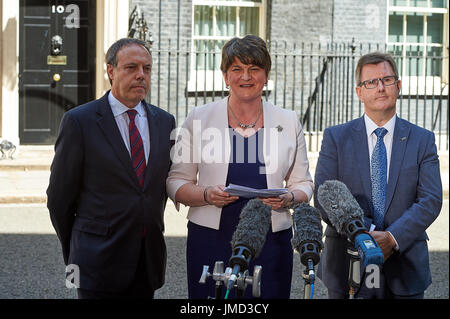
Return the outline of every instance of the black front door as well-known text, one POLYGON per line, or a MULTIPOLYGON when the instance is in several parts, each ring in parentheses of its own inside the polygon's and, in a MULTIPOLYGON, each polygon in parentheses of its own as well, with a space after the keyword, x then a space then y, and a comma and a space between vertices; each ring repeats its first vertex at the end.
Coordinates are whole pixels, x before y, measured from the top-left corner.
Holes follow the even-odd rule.
POLYGON ((90 0, 20 0, 19 69, 19 133, 21 144, 53 144, 56 139, 61 118, 65 111, 91 100, 95 97, 95 15, 96 1, 90 0))

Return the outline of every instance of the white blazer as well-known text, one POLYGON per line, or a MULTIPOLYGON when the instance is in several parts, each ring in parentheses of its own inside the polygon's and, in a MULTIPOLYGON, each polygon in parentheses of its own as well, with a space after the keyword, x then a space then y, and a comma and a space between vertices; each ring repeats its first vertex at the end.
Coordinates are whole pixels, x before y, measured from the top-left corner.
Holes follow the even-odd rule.
MULTIPOLYGON (((171 153, 173 162, 166 183, 168 196, 173 200, 178 211, 179 203, 175 202, 175 194, 180 187, 187 183, 196 184, 200 186, 207 186, 224 185, 226 181, 231 150, 227 110, 227 97, 221 100, 196 107, 190 112, 178 134, 176 142, 171 153)), ((289 191, 301 190, 311 199, 314 187, 312 178, 309 171, 305 138, 299 121, 295 112, 280 108, 264 100, 263 105, 264 118, 263 141, 263 154, 266 170, 267 188, 274 188, 288 187, 289 191)), ((206 205, 198 207, 190 207, 188 213, 188 219, 195 224, 219 230, 220 218, 222 209, 212 205, 206 205)), ((272 212, 272 228, 274 232, 284 230, 292 226, 292 219, 288 209, 284 208, 272 212)))

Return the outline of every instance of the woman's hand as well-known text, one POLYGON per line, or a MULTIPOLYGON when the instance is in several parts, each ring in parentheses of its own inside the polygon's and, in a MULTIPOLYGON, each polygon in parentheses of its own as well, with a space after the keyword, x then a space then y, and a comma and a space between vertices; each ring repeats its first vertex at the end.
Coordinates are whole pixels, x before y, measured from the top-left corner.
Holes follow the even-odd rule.
POLYGON ((292 193, 288 193, 278 196, 279 197, 259 198, 259 199, 265 204, 272 207, 272 210, 277 210, 281 208, 285 208, 289 207, 292 202, 292 193))
POLYGON ((240 197, 236 196, 231 196, 228 192, 224 192, 225 186, 221 185, 217 185, 215 186, 209 186, 205 188, 204 193, 204 199, 206 200, 207 204, 217 206, 215 207, 221 208, 227 205, 236 201, 240 197))

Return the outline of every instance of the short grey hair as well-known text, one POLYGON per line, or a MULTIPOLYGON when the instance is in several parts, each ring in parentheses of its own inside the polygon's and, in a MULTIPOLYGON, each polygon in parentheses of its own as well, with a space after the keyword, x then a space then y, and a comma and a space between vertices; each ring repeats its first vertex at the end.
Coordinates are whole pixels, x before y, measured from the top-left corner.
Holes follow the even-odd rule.
POLYGON ((361 83, 361 72, 364 65, 371 64, 378 64, 384 62, 388 62, 393 70, 394 74, 398 79, 399 76, 398 71, 396 63, 391 55, 389 54, 378 52, 373 52, 365 55, 360 58, 357 64, 357 66, 355 72, 355 76, 356 84, 358 87, 361 83))
MULTIPOLYGON (((106 54, 105 61, 106 59, 106 64, 112 65, 113 67, 117 67, 117 54, 121 48, 132 45, 136 44, 141 46, 147 50, 147 51, 150 55, 152 57, 151 51, 146 42, 143 41, 138 39, 132 38, 123 38, 116 41, 116 42, 111 45, 106 54)), ((110 79, 108 74, 109 81, 111 85, 112 84, 112 80, 110 79)))
POLYGON ((145 48, 151 56, 151 51, 146 42, 133 38, 122 38, 117 41, 111 45, 106 54, 106 64, 109 64, 116 68, 117 64, 117 54, 120 49, 126 46, 128 46, 136 44, 141 46, 145 48))

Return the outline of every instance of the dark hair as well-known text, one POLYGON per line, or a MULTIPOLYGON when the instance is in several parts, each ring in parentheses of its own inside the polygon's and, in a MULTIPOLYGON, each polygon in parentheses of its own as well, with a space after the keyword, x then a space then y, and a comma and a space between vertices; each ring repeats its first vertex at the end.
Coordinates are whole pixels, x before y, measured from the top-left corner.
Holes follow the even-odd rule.
POLYGON ((238 58, 243 64, 252 64, 264 69, 267 77, 271 69, 271 58, 264 40, 257 36, 253 35, 248 35, 241 39, 237 37, 233 38, 226 43, 222 49, 222 54, 221 71, 225 73, 232 64, 235 58, 238 58))
POLYGON ((356 84, 360 86, 361 80, 361 72, 364 65, 371 64, 378 64, 383 62, 387 62, 390 64, 395 76, 398 78, 399 74, 398 75, 398 70, 395 62, 393 58, 390 54, 387 54, 379 52, 373 52, 365 55, 360 58, 357 64, 357 66, 355 72, 355 76, 356 84))
MULTIPOLYGON (((141 46, 146 49, 148 53, 149 53, 152 57, 150 48, 147 45, 147 43, 138 39, 132 38, 122 38, 113 43, 108 50, 105 57, 106 63, 107 64, 114 66, 112 67, 117 67, 117 54, 121 48, 132 45, 136 44, 141 46)), ((110 78, 109 81, 111 85, 112 83, 111 79, 110 78)), ((109 74, 108 77, 109 79, 109 74)))
POLYGON ((147 43, 138 39, 132 38, 122 38, 117 41, 111 45, 106 54, 106 64, 109 64, 115 67, 117 66, 117 54, 119 50, 123 47, 128 46, 135 44, 140 45, 146 49, 150 55, 151 57, 151 50, 148 48, 147 43))

